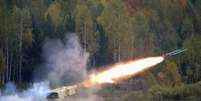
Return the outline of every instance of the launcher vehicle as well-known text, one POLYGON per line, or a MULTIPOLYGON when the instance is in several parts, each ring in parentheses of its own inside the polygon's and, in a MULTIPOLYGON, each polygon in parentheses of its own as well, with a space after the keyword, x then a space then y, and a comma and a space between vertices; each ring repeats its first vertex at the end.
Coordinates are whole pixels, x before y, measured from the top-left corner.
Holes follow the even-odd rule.
POLYGON ((70 86, 65 86, 51 90, 50 94, 49 92, 47 96, 48 101, 63 101, 66 97, 75 95, 77 93, 78 89, 78 85, 74 85, 70 86))

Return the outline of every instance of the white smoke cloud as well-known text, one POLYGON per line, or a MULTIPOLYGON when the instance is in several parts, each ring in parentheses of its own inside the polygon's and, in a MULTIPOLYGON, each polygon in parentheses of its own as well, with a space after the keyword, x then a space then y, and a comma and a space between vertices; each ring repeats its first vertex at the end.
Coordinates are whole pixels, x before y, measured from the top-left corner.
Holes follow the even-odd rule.
POLYGON ((89 53, 85 52, 81 47, 79 43, 78 37, 74 34, 68 34, 65 39, 64 41, 58 40, 59 39, 52 40, 48 40, 44 46, 43 49, 43 55, 46 61, 45 66, 47 71, 48 69, 49 71, 47 74, 47 78, 54 87, 56 87, 68 84, 77 82, 81 80, 86 77, 87 72, 86 70, 89 53))
MULTIPOLYGON (((37 71, 37 75, 44 76, 46 77, 42 79, 49 82, 45 82, 35 83, 28 89, 22 92, 18 92, 15 86, 11 83, 7 84, 7 86, 4 91, 3 89, 2 92, 2 96, 0 91, 0 101, 47 101, 46 97, 50 91, 50 85, 54 87, 59 87, 63 85, 69 85, 79 81, 83 79, 87 76, 87 65, 89 54, 82 49, 79 43, 78 37, 74 34, 67 34, 66 38, 62 41, 58 39, 50 39, 45 42, 43 49, 43 55, 45 62, 44 64, 41 69, 37 71)), ((96 93, 98 89, 91 88, 84 94, 80 94, 73 97, 65 97, 67 98, 63 101, 103 101, 103 98, 99 97, 96 93)))
POLYGON ((9 86, 6 86, 5 90, 2 91, 2 95, 0 95, 0 101, 47 101, 46 98, 47 93, 50 91, 49 87, 49 83, 47 82, 39 82, 41 83, 37 83, 33 84, 33 86, 26 90, 22 92, 18 92, 16 88, 15 86, 14 88, 14 84, 9 83, 6 85, 10 85, 9 86), (10 84, 11 85, 13 86, 11 87, 10 84))

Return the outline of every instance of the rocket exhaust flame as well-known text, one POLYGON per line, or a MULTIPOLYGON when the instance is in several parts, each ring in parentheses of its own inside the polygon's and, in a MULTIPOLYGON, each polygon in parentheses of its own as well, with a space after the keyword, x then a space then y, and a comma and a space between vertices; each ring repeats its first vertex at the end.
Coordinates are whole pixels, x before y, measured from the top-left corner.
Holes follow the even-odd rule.
POLYGON ((52 90, 47 97, 51 99, 53 97, 54 99, 55 95, 58 95, 62 96, 63 92, 64 92, 68 95, 72 95, 76 93, 76 89, 80 87, 91 87, 99 84, 110 83, 115 83, 118 81, 123 80, 121 79, 126 79, 133 76, 137 75, 139 73, 151 68, 152 67, 164 61, 164 58, 171 56, 173 56, 180 53, 184 52, 188 49, 177 49, 177 50, 161 55, 163 56, 152 57, 142 58, 142 59, 126 62, 121 62, 114 65, 110 66, 103 71, 99 71, 90 75, 89 75, 88 79, 85 80, 77 84, 70 86, 65 86, 61 88, 52 90), (66 93, 67 92, 69 93, 66 93))
POLYGON ((178 54, 186 51, 188 49, 179 49, 174 51, 161 55, 163 56, 152 57, 142 58, 142 59, 126 62, 121 62, 111 66, 108 66, 110 67, 105 69, 107 70, 97 72, 90 75, 89 75, 88 79, 85 80, 77 84, 71 86, 67 86, 62 88, 56 89, 49 93, 50 94, 46 97, 49 98, 51 98, 55 96, 55 94, 60 95, 64 94, 61 92, 69 92, 66 94, 71 95, 72 95, 76 93, 76 89, 79 87, 91 87, 99 84, 110 83, 116 83, 116 82, 121 80, 124 79, 137 75, 139 73, 151 68, 152 67, 164 61, 164 58, 178 54))
POLYGON ((82 82, 81 85, 86 86, 84 87, 89 87, 97 84, 110 83, 114 83, 124 78, 128 78, 129 77, 134 76, 139 73, 152 67, 160 63, 164 60, 164 58, 163 56, 159 56, 157 57, 150 57, 137 60, 124 63, 119 63, 109 67, 110 68, 106 70, 101 72, 98 72, 94 74, 89 75, 89 79, 82 82))

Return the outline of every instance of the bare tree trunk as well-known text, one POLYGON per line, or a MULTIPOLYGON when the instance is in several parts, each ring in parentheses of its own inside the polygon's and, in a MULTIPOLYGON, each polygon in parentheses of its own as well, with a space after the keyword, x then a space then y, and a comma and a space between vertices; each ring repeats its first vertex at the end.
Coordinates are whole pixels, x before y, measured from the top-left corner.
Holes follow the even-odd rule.
POLYGON ((113 61, 116 62, 116 43, 114 39, 113 41, 113 50, 112 48, 113 52, 113 61))
POLYGON ((9 48, 8 43, 8 36, 6 41, 7 41, 6 45, 7 43, 6 48, 6 67, 5 71, 6 69, 5 76, 6 74, 5 78, 5 82, 9 81, 8 80, 9 66, 9 50, 8 46, 9 48))
POLYGON ((0 84, 2 84, 2 71, 0 74, 0 84))
POLYGON ((2 71, 0 75, 1 75, 0 79, 1 77, 0 84, 3 84, 3 73, 2 71))
POLYGON ((14 58, 12 70, 12 72, 11 78, 14 82, 15 80, 15 70, 16 66, 15 62, 16 64, 15 56, 15 54, 13 58, 14 58))
POLYGON ((87 29, 85 24, 84 28, 85 26, 84 32, 85 30, 84 35, 84 41, 85 47, 84 45, 85 49, 85 53, 87 50, 87 32, 86 28, 87 29))
POLYGON ((93 61, 93 65, 91 66, 95 66, 96 65, 96 61, 94 57, 93 61))
POLYGON ((131 36, 131 59, 135 58, 134 57, 134 38, 135 37, 131 36))
POLYGON ((121 59, 121 50, 120 41, 118 41, 118 63, 121 59))
POLYGON ((2 84, 2 73, 0 73, 0 84, 2 84))
POLYGON ((4 79, 5 81, 4 70, 1 74, 2 76, 1 80, 1 84, 4 85, 5 84, 4 79))
POLYGON ((23 56, 22 51, 22 46, 23 32, 23 15, 21 11, 20 24, 20 37, 19 50, 20 54, 19 65, 19 82, 23 81, 22 80, 22 59, 23 57, 22 54, 23 56))
POLYGON ((9 65, 10 63, 9 68, 10 68, 9 71, 9 82, 11 80, 12 70, 12 65, 13 57, 11 52, 10 57, 10 61, 9 65))
MULTIPOLYGON (((13 57, 14 59, 13 63, 12 76, 12 80, 15 81, 16 81, 16 77, 18 65, 17 66, 18 60, 17 61, 18 55, 14 55, 13 57)), ((15 54, 19 53, 18 52, 18 48, 16 46, 14 53, 15 54)))
MULTIPOLYGON (((6 68, 4 68, 4 69, 2 73, 2 82, 3 86, 5 83, 5 76, 6 78, 5 73, 6 68)), ((4 58, 4 61, 6 61, 6 58, 4 58)), ((4 64, 5 66, 6 67, 6 64, 4 64)), ((5 50, 6 52, 6 49, 5 50)))

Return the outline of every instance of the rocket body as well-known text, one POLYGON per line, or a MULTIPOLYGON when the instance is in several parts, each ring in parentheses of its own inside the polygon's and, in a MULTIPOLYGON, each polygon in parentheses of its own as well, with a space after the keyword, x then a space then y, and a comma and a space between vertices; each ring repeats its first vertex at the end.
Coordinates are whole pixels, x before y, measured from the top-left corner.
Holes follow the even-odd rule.
POLYGON ((187 49, 178 49, 176 50, 175 50, 171 52, 164 54, 166 56, 173 56, 183 52, 187 51, 187 49))

